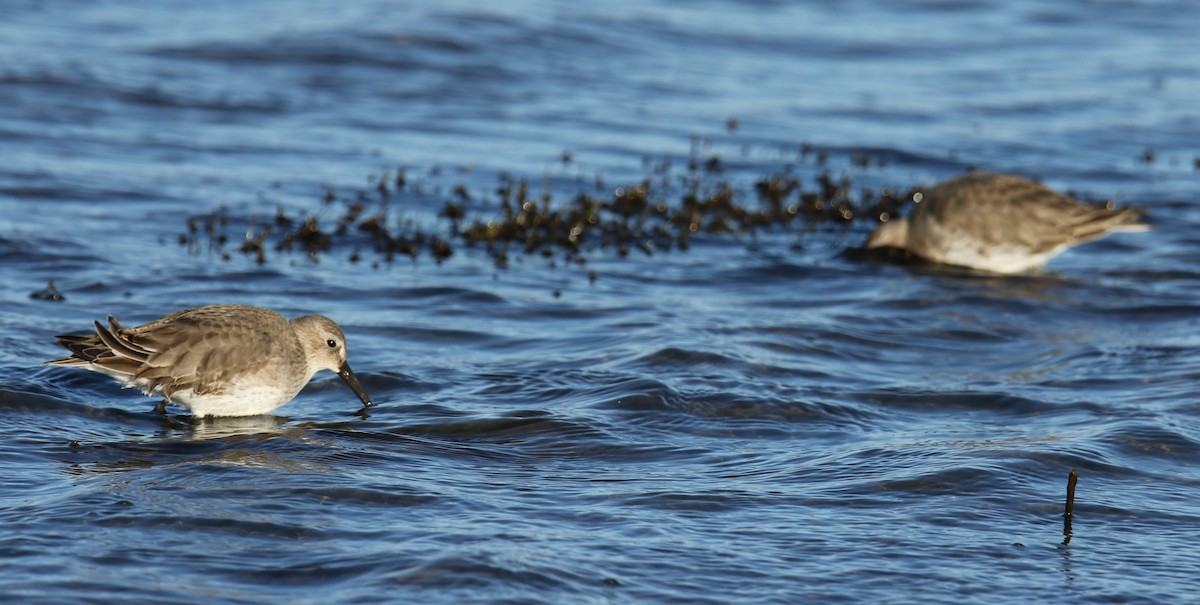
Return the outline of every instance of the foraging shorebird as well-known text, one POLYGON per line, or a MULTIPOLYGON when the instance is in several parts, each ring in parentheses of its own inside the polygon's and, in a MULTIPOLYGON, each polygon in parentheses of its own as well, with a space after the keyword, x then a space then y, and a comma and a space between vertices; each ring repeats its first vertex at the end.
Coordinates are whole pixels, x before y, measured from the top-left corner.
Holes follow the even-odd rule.
POLYGON ((155 410, 164 415, 167 403, 178 403, 188 407, 195 416, 248 416, 268 413, 293 399, 318 371, 329 370, 339 375, 367 407, 372 404, 348 364, 344 334, 334 321, 318 314, 289 319, 269 309, 242 305, 210 305, 179 311, 141 326, 126 328, 110 315, 107 327, 96 321, 94 335, 59 335, 57 343, 71 351, 71 356, 46 362, 51 365, 83 368, 109 375, 128 387, 136 387, 149 396, 164 396, 155 410))
POLYGON ((869 237, 865 248, 896 248, 928 261, 1004 274, 1021 273, 1040 267, 1050 259, 1068 248, 1119 231, 1144 231, 1150 227, 1138 221, 1145 211, 1131 208, 1114 208, 1083 203, 1032 181, 1012 175, 976 172, 944 181, 926 192, 918 200, 909 219, 897 217, 881 224, 869 237))

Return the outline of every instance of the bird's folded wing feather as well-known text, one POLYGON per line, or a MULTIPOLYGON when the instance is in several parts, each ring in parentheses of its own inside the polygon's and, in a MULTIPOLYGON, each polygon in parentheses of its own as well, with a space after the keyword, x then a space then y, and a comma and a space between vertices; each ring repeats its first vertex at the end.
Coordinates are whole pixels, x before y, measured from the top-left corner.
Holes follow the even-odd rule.
POLYGON ((958 230, 968 233, 979 242, 990 245, 1019 245, 1037 253, 1049 251, 1064 245, 1071 245, 1097 238, 1121 225, 1136 225, 1142 211, 1129 208, 1114 209, 1083 203, 1032 182, 1016 178, 996 180, 985 184, 976 183, 969 187, 936 188, 930 195, 942 197, 926 209, 929 213, 958 230))
POLYGON ((192 389, 198 394, 219 392, 220 386, 235 382, 239 376, 252 375, 262 370, 273 359, 277 344, 265 330, 237 328, 211 321, 190 321, 185 318, 177 318, 172 322, 155 322, 136 328, 108 332, 108 338, 100 334, 106 345, 113 339, 113 356, 97 358, 96 363, 123 372, 130 369, 133 380, 145 381, 144 387, 147 392, 160 388, 166 397, 178 391, 192 389))

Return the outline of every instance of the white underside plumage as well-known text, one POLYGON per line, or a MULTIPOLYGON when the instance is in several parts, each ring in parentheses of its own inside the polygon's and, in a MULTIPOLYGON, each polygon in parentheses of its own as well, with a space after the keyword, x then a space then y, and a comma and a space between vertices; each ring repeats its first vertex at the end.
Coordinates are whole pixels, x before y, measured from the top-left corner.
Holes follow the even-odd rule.
MULTIPOLYGON (((267 414, 289 402, 298 393, 272 386, 257 384, 230 385, 220 393, 206 393, 199 396, 191 389, 177 391, 172 394, 168 401, 187 407, 195 416, 245 416, 267 414)), ((162 397, 162 388, 148 389, 148 380, 132 380, 126 375, 110 371, 96 364, 89 364, 86 368, 112 377, 125 388, 136 388, 149 397, 162 397)))
POLYGON ((935 248, 927 247, 922 249, 917 253, 928 259, 939 263, 971 268, 983 271, 1006 274, 1024 273, 1041 268, 1053 257, 1071 246, 1064 244, 1045 252, 1037 253, 1025 246, 1010 244, 998 244, 981 242, 963 233, 947 230, 939 233, 937 241, 941 244, 935 248))
MULTIPOLYGON (((268 414, 293 399, 296 394, 273 386, 247 384, 249 385, 230 385, 221 393, 206 393, 199 396, 191 389, 177 391, 172 394, 168 401, 187 407, 195 416, 242 416, 268 414)), ((122 384, 123 388, 136 388, 146 395, 152 397, 162 397, 162 389, 148 390, 146 380, 131 380, 126 376, 115 374, 93 364, 93 370, 111 376, 122 384)))
POLYGON ((191 390, 175 392, 170 400, 188 407, 195 416, 242 416, 268 414, 291 400, 295 394, 284 392, 276 388, 261 386, 246 386, 233 389, 227 393, 218 395, 208 394, 197 396, 191 390))

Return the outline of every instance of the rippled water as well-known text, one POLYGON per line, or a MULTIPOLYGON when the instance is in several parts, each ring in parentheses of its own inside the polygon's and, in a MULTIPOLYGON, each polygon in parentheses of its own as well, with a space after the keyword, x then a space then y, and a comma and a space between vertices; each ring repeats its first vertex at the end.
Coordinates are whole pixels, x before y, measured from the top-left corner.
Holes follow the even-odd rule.
POLYGON ((0 274, 0 461, 0 600, 7 602, 649 602, 1180 602, 1195 594, 1200 446, 1199 201, 1200 14, 1188 3, 760 2, 540 3, 305 3, 5 3, 0 10, 0 274), (698 237, 688 250, 623 256, 609 249, 588 252, 586 265, 516 254, 503 269, 479 248, 459 247, 451 259, 383 262, 369 249, 338 248, 318 259, 272 250, 266 262, 177 243, 188 219, 227 206, 230 234, 277 211, 319 212, 325 190, 352 192, 401 167, 428 194, 402 214, 437 230, 440 201, 458 184, 477 192, 472 208, 487 213, 498 175, 513 175, 561 198, 642 178, 650 161, 683 164, 698 149, 721 156, 725 178, 748 197, 755 179, 786 170, 808 179, 830 167, 871 188, 931 182, 975 166, 1036 177, 1061 190, 1148 207, 1154 232, 1115 236, 1059 256, 1042 275, 999 278, 865 261, 850 253, 870 226, 787 226, 752 235, 698 237), (171 425, 152 412, 154 402, 95 375, 39 365, 57 355, 52 338, 113 313, 129 326, 193 304, 236 302, 331 315, 346 328, 352 364, 378 406, 359 418, 353 394, 328 373, 273 416, 171 425), (1063 544, 1063 500, 1070 469, 1080 472, 1073 535, 1063 544), (34 298, 52 279, 65 301, 34 298), (799 151, 805 143, 826 150, 826 165, 799 151))

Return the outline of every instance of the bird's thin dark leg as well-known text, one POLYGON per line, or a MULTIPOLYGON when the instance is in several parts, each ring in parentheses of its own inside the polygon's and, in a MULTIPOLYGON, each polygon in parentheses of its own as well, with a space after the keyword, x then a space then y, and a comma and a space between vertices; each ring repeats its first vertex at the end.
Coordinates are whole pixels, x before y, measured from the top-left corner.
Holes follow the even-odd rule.
POLYGON ((166 408, 170 401, 165 399, 156 405, 155 410, 162 418, 165 425, 171 429, 182 430, 188 429, 195 422, 195 418, 188 418, 186 422, 181 422, 170 416, 166 413, 166 408))

